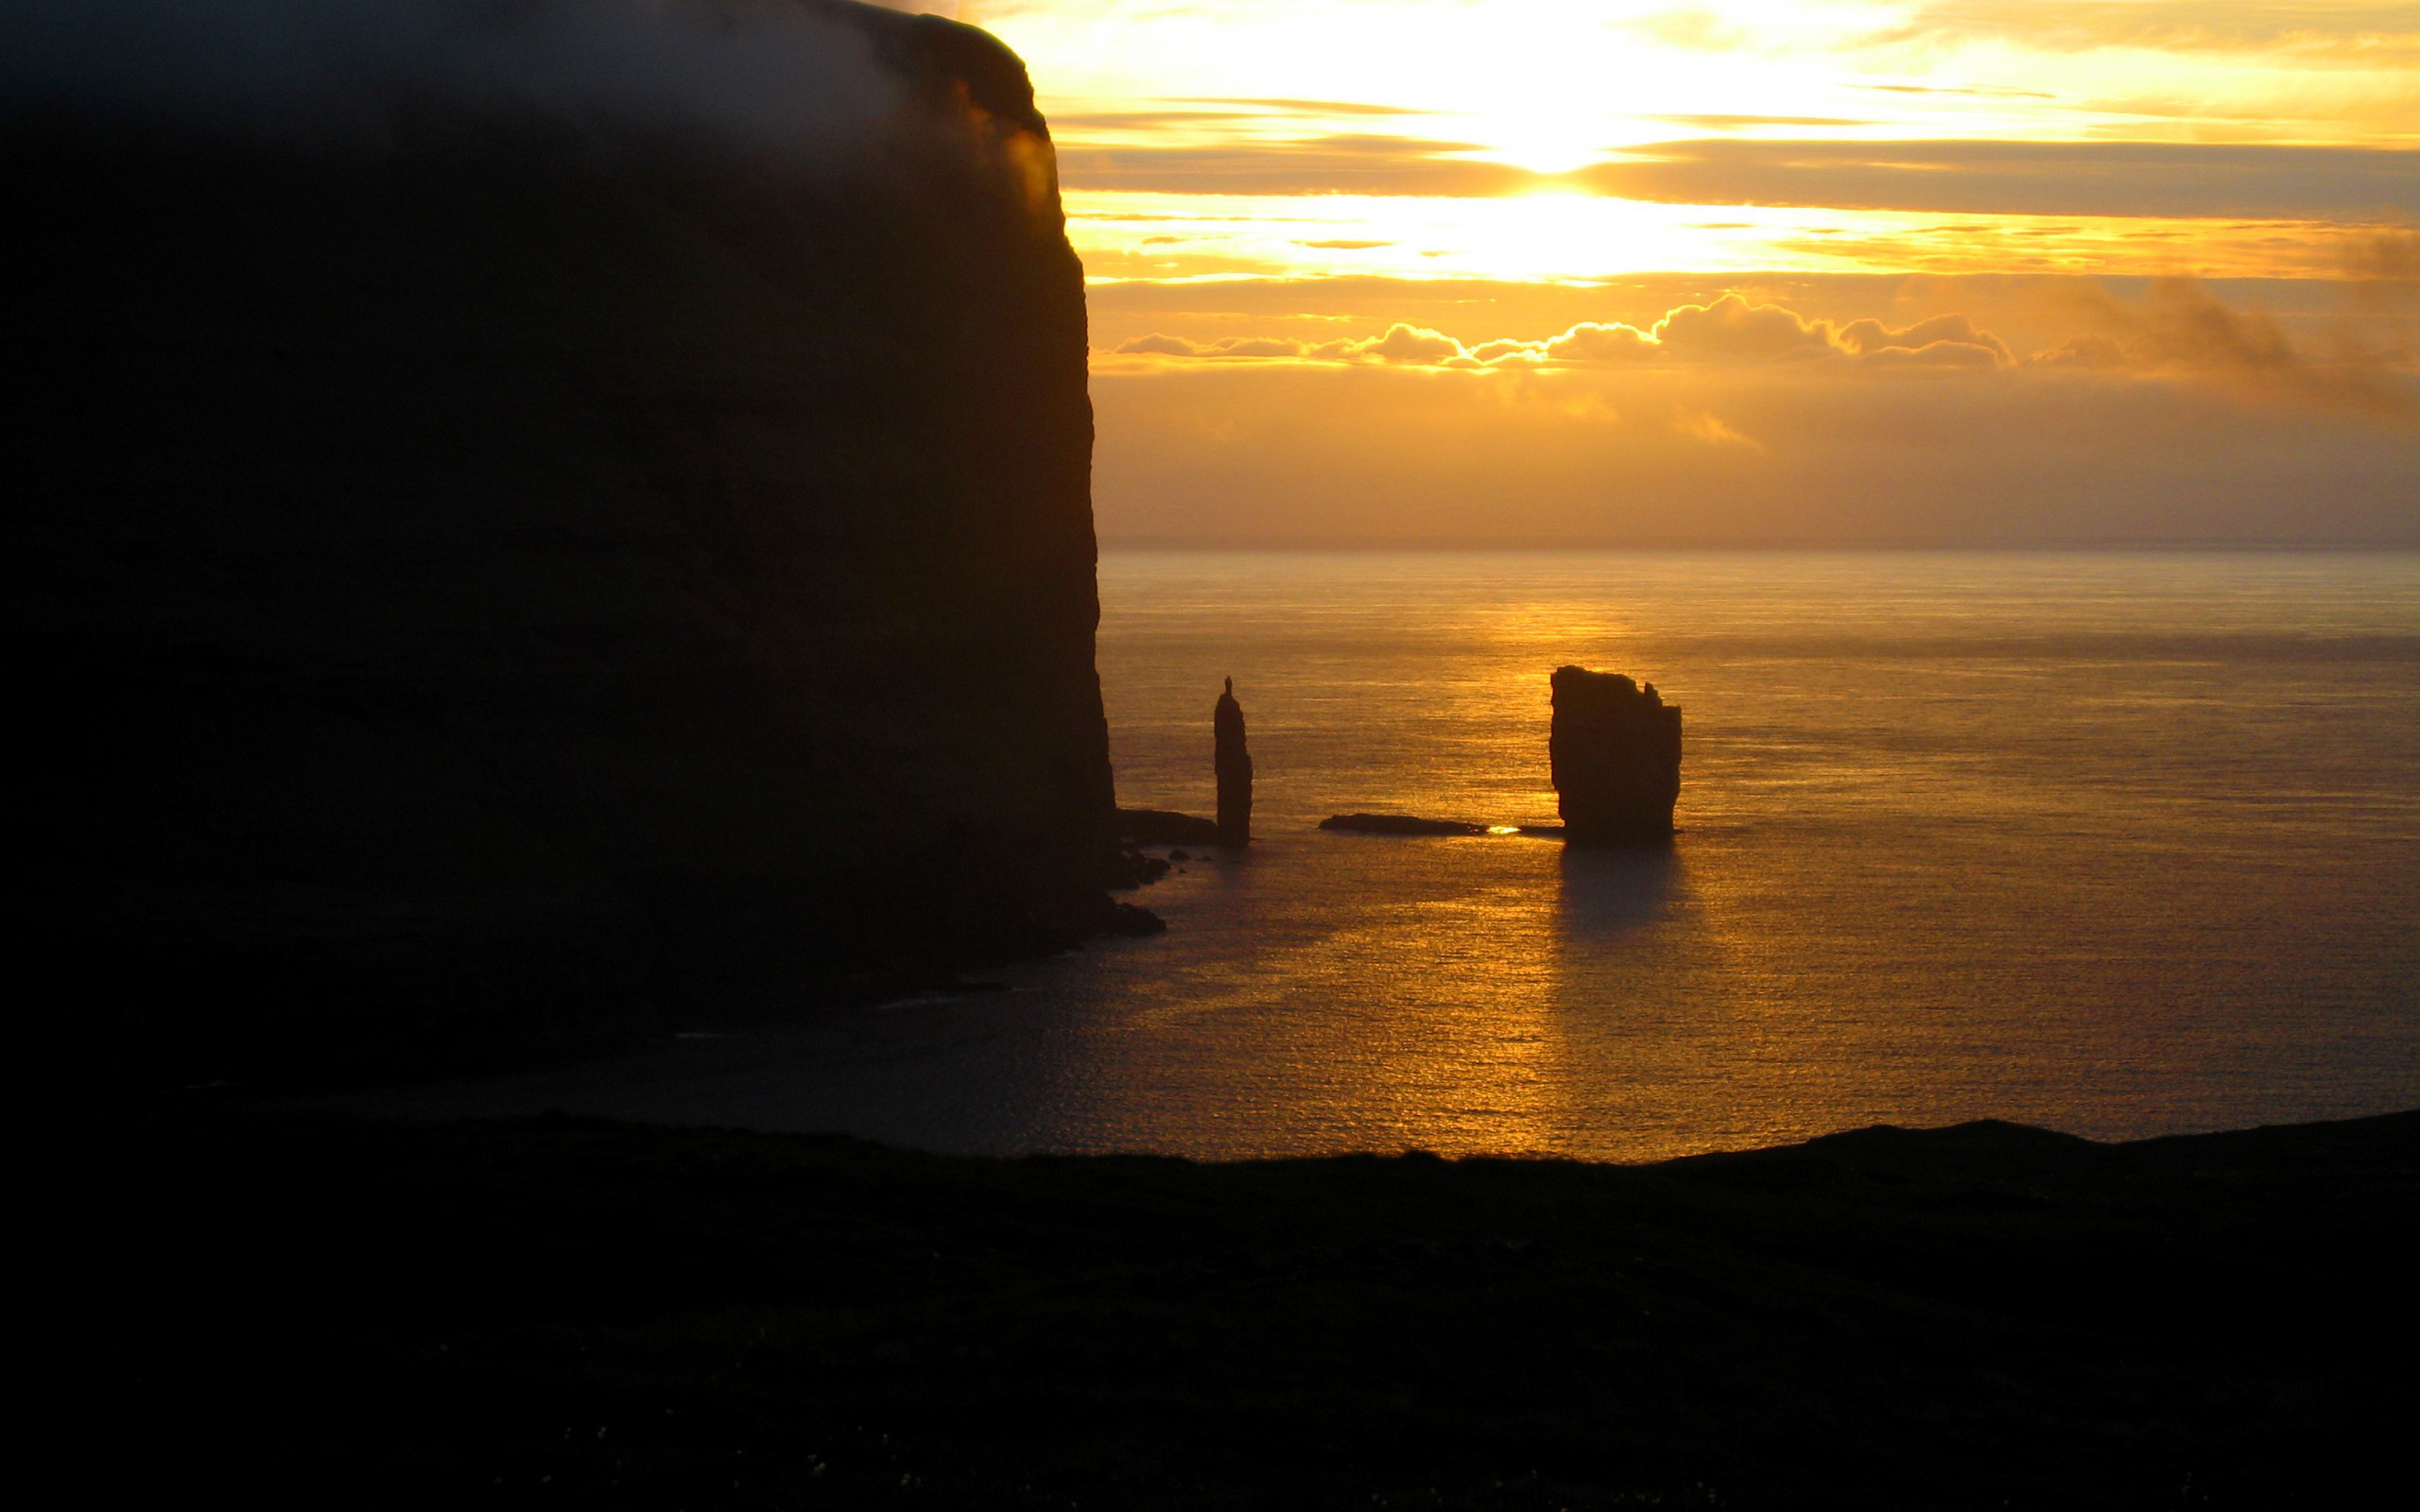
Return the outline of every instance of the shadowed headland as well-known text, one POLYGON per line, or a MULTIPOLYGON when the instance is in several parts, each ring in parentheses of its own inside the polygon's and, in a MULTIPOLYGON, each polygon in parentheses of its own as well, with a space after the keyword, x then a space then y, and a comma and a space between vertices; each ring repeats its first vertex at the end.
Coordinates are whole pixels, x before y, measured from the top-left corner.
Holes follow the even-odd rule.
POLYGON ((108 1347, 145 1363, 112 1406, 150 1445, 137 1473, 241 1482, 270 1505, 326 1494, 422 1505, 473 1499, 675 1506, 1369 1508, 2336 1506, 2394 1465, 2413 1396, 2400 1350, 2412 1315, 2404 1231, 2420 1190, 2420 1114, 2108 1145, 2007 1125, 1866 1129, 1782 1149, 1634 1167, 1414 1156, 1213 1165, 1147 1158, 947 1159, 832 1138, 663 1129, 551 1117, 483 1124, 395 1124, 195 1113, 156 1123, 125 1162, 102 1248, 112 1284, 108 1347))

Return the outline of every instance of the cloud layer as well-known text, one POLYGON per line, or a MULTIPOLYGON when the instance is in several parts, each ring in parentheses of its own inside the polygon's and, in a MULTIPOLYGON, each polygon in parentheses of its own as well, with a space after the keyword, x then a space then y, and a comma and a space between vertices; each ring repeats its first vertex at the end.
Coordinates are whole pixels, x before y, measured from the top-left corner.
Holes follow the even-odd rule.
MULTIPOLYGON (((1682 304, 1647 326, 1584 320, 1545 339, 1496 338, 1471 344, 1430 328, 1399 321, 1378 335, 1309 342, 1284 336, 1231 335, 1201 343, 1158 332, 1120 343, 1109 356, 1216 361, 1245 359, 1473 370, 1607 368, 1693 368, 1780 365, 1958 369, 2076 369, 2214 381, 2249 395, 2400 421, 2420 417, 2420 362, 2398 321, 2333 325, 2325 343, 2298 342, 2267 312, 2229 304, 2189 279, 2154 283, 2145 300, 2122 301, 2095 284, 2066 286, 2049 298, 2067 311, 2075 334, 2042 350, 2021 354, 1964 313, 1942 313, 1895 327, 1873 317, 1839 322, 1730 293, 1706 302, 1682 304)), ((2400 258, 2408 250, 2399 243, 2381 243, 2383 258, 2400 258)))
POLYGON ((1792 205, 1980 214, 2144 217, 2361 218, 2420 214, 2420 151, 2381 148, 2152 142, 1905 141, 1875 142, 1713 139, 1645 146, 1577 176, 1601 194, 1677 203, 1792 205))
POLYGON ((1547 174, 1479 157, 1474 143, 1366 133, 1175 146, 1070 146, 1062 153, 1064 180, 1079 189, 1240 196, 1326 195, 1489 198, 1575 187, 1622 198, 1679 204, 1794 206, 1979 215, 2353 219, 2420 214, 2420 151, 2389 148, 2155 142, 1870 141, 1716 138, 1652 143, 1624 149, 1620 157, 1566 174, 1547 174))
POLYGON ((2310 60, 2342 60, 2366 65, 2420 54, 2420 6, 2394 0, 1928 0, 1903 25, 1873 38, 1876 44, 1930 41, 1950 35, 2070 52, 2123 47, 2181 51, 2288 51, 2310 60))
POLYGON ((1381 335, 1312 343, 1286 337, 1229 336, 1202 344, 1157 333, 1118 344, 1113 354, 1213 359, 1254 358, 1463 369, 1649 364, 1731 364, 1822 360, 1989 368, 2014 361, 2006 344, 1962 314, 1942 315, 1895 329, 1870 318, 1840 325, 1730 293, 1709 302, 1677 306, 1647 329, 1617 322, 1581 322, 1544 341, 1500 338, 1471 345, 1430 329, 1398 321, 1381 335))

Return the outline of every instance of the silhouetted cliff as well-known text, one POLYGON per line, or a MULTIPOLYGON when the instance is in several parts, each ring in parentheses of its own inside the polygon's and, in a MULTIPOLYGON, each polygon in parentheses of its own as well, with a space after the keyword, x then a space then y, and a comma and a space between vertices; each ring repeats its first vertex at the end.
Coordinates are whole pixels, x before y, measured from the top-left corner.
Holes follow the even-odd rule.
POLYGON ((531 1022, 564 1024, 1047 945, 1113 922, 1114 800, 1092 645, 1096 616, 1081 271, 1064 238, 1048 141, 1020 62, 978 30, 829 0, 539 1, 520 7, 426 6, 412 25, 465 25, 398 64, 384 44, 314 54, 305 79, 144 78, 133 106, 73 67, 12 91, 5 141, 19 241, 32 243, 12 491, 33 522, 12 563, 43 934, 130 1057, 183 1072, 251 1063, 276 1045, 323 1066, 531 1022))

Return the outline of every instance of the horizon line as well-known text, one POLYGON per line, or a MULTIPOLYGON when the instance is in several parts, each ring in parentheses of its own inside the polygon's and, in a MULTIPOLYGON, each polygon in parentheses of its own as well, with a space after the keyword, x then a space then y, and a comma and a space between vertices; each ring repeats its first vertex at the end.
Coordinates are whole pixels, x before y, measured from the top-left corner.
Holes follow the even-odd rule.
POLYGON ((1270 537, 1103 535, 1097 540, 1099 551, 1359 552, 1577 551, 1598 553, 1959 552, 1963 553, 2342 554, 2420 555, 2420 537, 2249 540, 2066 538, 2034 541, 1946 539, 1934 541, 1804 538, 1749 542, 1688 538, 1626 541, 1596 538, 1475 536, 1471 537, 1270 537))

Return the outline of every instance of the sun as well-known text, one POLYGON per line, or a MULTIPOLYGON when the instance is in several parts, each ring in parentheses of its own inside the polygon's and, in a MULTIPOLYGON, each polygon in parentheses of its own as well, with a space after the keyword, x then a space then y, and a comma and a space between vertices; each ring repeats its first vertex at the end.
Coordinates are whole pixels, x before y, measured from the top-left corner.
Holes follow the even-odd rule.
POLYGON ((1596 145, 1595 124, 1568 117, 1533 117, 1489 124, 1471 133, 1488 145, 1479 156, 1543 175, 1562 175, 1601 161, 1607 154, 1596 145))

